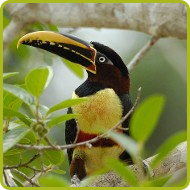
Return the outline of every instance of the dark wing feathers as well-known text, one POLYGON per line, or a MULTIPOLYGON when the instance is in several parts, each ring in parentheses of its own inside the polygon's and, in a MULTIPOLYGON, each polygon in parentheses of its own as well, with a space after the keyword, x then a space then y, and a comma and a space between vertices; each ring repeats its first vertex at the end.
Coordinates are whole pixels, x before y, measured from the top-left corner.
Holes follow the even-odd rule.
MULTIPOLYGON (((133 104, 128 94, 122 94, 124 95, 119 95, 119 97, 121 101, 123 108, 123 116, 124 116, 129 112, 133 105, 133 104)), ((129 128, 129 126, 130 116, 122 123, 122 127, 125 128, 129 128)), ((125 134, 129 135, 129 131, 124 131, 125 134)))
MULTIPOLYGON (((123 94, 125 95, 120 95, 119 97, 122 103, 123 107, 123 116, 124 116, 129 112, 133 105, 133 104, 128 94, 123 94)), ((128 164, 132 164, 132 160, 129 154, 127 153, 129 152, 124 151, 120 156, 119 158, 124 161, 128 163, 128 164)), ((129 116, 122 124, 122 128, 129 128, 129 124, 131 116, 129 116)), ((129 130, 125 130, 127 131, 123 131, 124 134, 129 135, 129 130)))
MULTIPOLYGON (((71 120, 66 121, 65 126, 65 138, 66 144, 73 144, 75 140, 77 132, 77 125, 75 119, 71 119, 71 120)), ((69 164, 71 163, 72 159, 73 149, 67 149, 68 158, 69 160, 69 164)), ((67 112, 68 114, 72 113, 72 109, 70 108, 69 107, 67 112)))

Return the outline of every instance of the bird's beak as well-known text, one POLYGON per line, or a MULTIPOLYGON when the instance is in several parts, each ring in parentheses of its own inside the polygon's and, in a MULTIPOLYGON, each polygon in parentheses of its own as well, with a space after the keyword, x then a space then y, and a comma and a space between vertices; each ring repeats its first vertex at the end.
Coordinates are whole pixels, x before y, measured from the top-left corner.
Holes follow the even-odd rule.
POLYGON ((95 74, 96 72, 96 67, 95 63, 96 51, 91 45, 91 44, 82 40, 71 35, 66 34, 62 34, 48 31, 37 31, 39 32, 35 32, 27 34, 21 38, 19 40, 17 44, 17 48, 22 44, 23 44, 43 49, 50 52, 60 56, 72 62, 80 65, 86 69, 87 70, 95 74))

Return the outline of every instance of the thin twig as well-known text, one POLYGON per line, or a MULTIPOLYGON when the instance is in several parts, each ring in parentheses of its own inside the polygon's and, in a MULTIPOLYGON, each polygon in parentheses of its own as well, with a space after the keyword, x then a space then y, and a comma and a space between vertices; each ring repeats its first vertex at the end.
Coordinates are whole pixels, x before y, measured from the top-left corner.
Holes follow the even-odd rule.
POLYGON ((6 186, 10 187, 10 185, 8 181, 7 176, 4 170, 3 169, 3 173, 4 181, 6 185, 6 186))
POLYGON ((39 172, 41 172, 41 169, 37 169, 33 167, 29 166, 25 166, 25 167, 30 169, 33 170, 34 173, 39 172))
POLYGON ((129 128, 117 127, 118 130, 127 131, 129 131, 129 128))
POLYGON ((21 176, 26 180, 33 186, 37 187, 41 187, 37 184, 31 179, 23 173, 21 171, 14 169, 12 169, 13 171, 21 176))
POLYGON ((36 109, 36 110, 35 114, 37 123, 39 123, 40 118, 39 117, 39 97, 36 97, 35 105, 36 109))
MULTIPOLYGON (((41 175, 41 171, 40 173, 38 173, 30 178, 34 183, 36 182, 41 175)), ((26 181, 23 183, 23 187, 27 187, 31 186, 30 182, 29 181, 26 181)))
POLYGON ((41 175, 45 172, 44 161, 42 149, 41 151, 40 149, 39 153, 41 161, 41 175))
POLYGON ((49 147, 50 145, 51 147, 56 149, 56 145, 52 144, 47 136, 43 138, 45 139, 44 140, 48 143, 49 147))
POLYGON ((40 151, 47 150, 61 150, 68 149, 80 146, 88 145, 93 143, 106 136, 112 131, 116 129, 129 117, 134 110, 140 98, 141 92, 141 88, 139 88, 137 92, 137 97, 133 106, 125 116, 112 128, 104 133, 94 138, 87 141, 82 142, 74 144, 70 144, 61 146, 53 146, 55 147, 50 146, 46 146, 40 145, 42 146, 36 146, 17 144, 16 147, 21 148, 27 149, 30 150, 36 150, 40 151))
MULTIPOLYGON (((36 170, 33 170, 34 173, 32 177, 31 178, 32 181, 36 176, 36 170)), ((40 171, 41 173, 41 170, 40 171)))
POLYGON ((5 119, 4 122, 3 129, 3 133, 7 133, 9 129, 7 128, 9 128, 9 124, 10 120, 9 119, 5 119))
POLYGON ((21 164, 21 163, 17 165, 11 166, 4 166, 3 168, 4 170, 11 169, 16 169, 20 167, 29 167, 27 165, 29 164, 39 157, 39 154, 37 154, 33 156, 28 162, 21 164))
POLYGON ((130 73, 133 69, 134 69, 134 68, 140 61, 151 48, 159 39, 161 37, 155 36, 153 36, 142 48, 134 57, 127 66, 130 73))

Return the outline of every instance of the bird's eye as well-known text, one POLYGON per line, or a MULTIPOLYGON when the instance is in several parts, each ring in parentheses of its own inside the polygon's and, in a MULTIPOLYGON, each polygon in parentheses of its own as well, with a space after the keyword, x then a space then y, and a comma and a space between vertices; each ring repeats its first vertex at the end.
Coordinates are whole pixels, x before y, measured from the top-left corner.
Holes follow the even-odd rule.
POLYGON ((104 63, 106 59, 105 57, 101 56, 99 58, 99 62, 104 63))

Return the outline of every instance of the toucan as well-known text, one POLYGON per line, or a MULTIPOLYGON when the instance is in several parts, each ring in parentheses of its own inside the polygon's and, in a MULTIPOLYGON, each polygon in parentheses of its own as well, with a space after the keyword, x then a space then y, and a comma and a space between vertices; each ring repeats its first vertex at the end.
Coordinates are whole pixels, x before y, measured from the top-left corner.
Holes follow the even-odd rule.
MULTIPOLYGON (((68 113, 74 113, 79 114, 79 118, 68 120, 65 125, 65 138, 66 144, 70 144, 82 142, 92 139, 112 128, 132 107, 132 102, 129 95, 130 87, 130 81, 128 69, 118 54, 114 50, 107 46, 94 41, 89 43, 74 36, 69 34, 64 34, 47 31, 40 31, 27 34, 18 41, 18 45, 23 44, 42 49, 62 57, 83 67, 88 73, 86 81, 77 88, 72 94, 72 98, 84 97, 88 97, 88 101, 83 102, 77 105, 68 108, 68 113)), ((92 174, 96 171, 103 168, 107 158, 110 157, 125 161, 130 160, 130 157, 123 147, 107 136, 91 144, 91 147, 85 145, 72 148, 67 150, 71 176, 76 175, 80 179, 92 174)), ((129 118, 123 122, 121 128, 129 129, 129 118)), ((119 130, 116 132, 129 135, 129 130, 119 130)))

